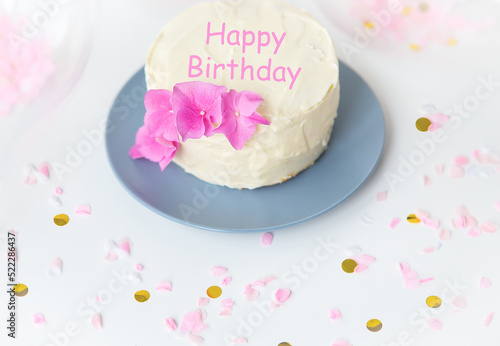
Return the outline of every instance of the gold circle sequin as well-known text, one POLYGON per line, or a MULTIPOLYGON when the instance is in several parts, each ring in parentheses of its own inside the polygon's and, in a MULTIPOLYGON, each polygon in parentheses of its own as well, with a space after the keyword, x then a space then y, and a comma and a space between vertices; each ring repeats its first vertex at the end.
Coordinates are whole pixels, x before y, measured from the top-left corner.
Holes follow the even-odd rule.
POLYGON ((13 288, 14 291, 16 296, 21 297, 23 297, 27 295, 29 290, 27 286, 23 284, 16 284, 13 288))
POLYGON ((380 320, 374 319, 372 319, 368 321, 366 325, 368 330, 369 330, 372 332, 377 332, 381 330, 382 328, 382 324, 380 320))
POLYGON ((68 224, 70 219, 69 220, 69 216, 65 214, 59 214, 54 217, 54 223, 58 226, 64 226, 68 224))
POLYGON ((417 44, 411 44, 410 46, 410 50, 411 49, 415 51, 420 51, 421 47, 417 44))
POLYGON ((419 5, 419 9, 423 12, 427 12, 430 8, 429 4, 425 2, 424 2, 419 5))
POLYGON ((369 29, 370 29, 374 28, 374 24, 370 21, 365 21, 367 22, 364 22, 365 27, 369 29))
POLYGON ((457 40, 454 38, 450 38, 447 42, 448 45, 451 46, 455 46, 457 44, 457 40))
POLYGON ((207 293, 208 297, 209 297, 213 299, 219 298, 222 294, 222 290, 220 287, 216 286, 212 286, 207 289, 207 293))
POLYGON ((423 118, 419 118, 416 122, 416 127, 419 131, 423 132, 427 132, 432 124, 430 120, 428 118, 422 117, 423 118))
POLYGON ((426 300, 426 304, 431 308, 438 308, 442 305, 442 301, 439 297, 435 296, 429 296, 426 300))
POLYGON ((292 346, 290 343, 286 342, 282 342, 277 346, 292 346))
POLYGON ((415 214, 412 214, 407 217, 407 221, 411 223, 419 223, 421 222, 415 214))
POLYGON ((141 303, 143 303, 149 300, 150 298, 150 294, 149 292, 145 290, 143 290, 136 292, 134 295, 135 300, 141 303))
POLYGON ((349 273, 354 273, 355 270, 357 266, 357 262, 351 259, 347 259, 342 262, 342 268, 344 272, 349 273))

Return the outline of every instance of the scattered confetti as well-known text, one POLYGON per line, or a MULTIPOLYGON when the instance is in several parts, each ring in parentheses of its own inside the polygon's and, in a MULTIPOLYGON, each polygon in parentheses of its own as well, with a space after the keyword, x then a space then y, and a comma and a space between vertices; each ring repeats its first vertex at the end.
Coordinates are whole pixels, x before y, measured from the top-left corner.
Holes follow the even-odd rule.
POLYGON ((42 324, 46 322, 44 315, 40 313, 37 313, 32 316, 33 320, 33 322, 37 325, 42 324))
POLYGON ((279 304, 282 304, 288 300, 291 294, 291 291, 287 289, 278 289, 275 293, 274 297, 276 302, 279 304))
POLYGON ((150 298, 150 294, 149 292, 145 290, 140 290, 142 291, 137 291, 134 295, 135 300, 138 302, 142 303, 147 302, 150 298))
POLYGON ((212 298, 213 299, 219 298, 222 294, 222 290, 220 287, 216 286, 212 286, 207 289, 207 293, 208 297, 212 298))
POLYGON ((94 314, 91 318, 91 324, 93 328, 97 330, 102 328, 102 318, 100 314, 94 314))
POLYGON ((221 286, 225 287, 226 286, 230 283, 231 283, 232 279, 232 277, 231 276, 227 276, 225 277, 224 277, 221 283, 221 286))
POLYGON ((52 260, 49 266, 48 273, 47 271, 48 276, 53 277, 58 277, 61 275, 62 271, 63 263, 61 259, 59 258, 55 258, 57 259, 52 260))
POLYGON ((182 320, 181 325, 179 329, 180 332, 189 332, 193 334, 197 334, 208 326, 203 322, 206 318, 206 314, 202 309, 197 309, 190 312, 186 313, 182 320))
POLYGON ((81 205, 77 207, 75 211, 75 215, 80 216, 87 216, 91 215, 91 207, 88 205, 81 205))
POLYGON ((435 166, 435 170, 438 175, 442 175, 444 173, 445 167, 445 166, 441 164, 442 165, 439 165, 435 166))
POLYGON ((198 300, 198 306, 201 307, 207 306, 210 303, 210 299, 209 299, 205 297, 200 297, 198 300))
POLYGON ((214 266, 216 267, 211 268, 211 272, 214 277, 221 277, 225 275, 227 271, 227 268, 219 266, 214 266))
POLYGON ((389 227, 391 230, 395 228, 401 221, 399 218, 393 218, 390 223, 389 226, 389 227))
POLYGON ((248 339, 244 337, 238 337, 232 340, 233 345, 234 344, 246 344, 248 343, 248 339))
POLYGON ((228 317, 226 316, 231 316, 233 311, 231 308, 224 308, 219 312, 219 316, 228 317))
POLYGON ((170 332, 174 332, 177 328, 177 325, 173 318, 166 318, 165 320, 165 324, 167 328, 170 332))
POLYGON ((387 201, 388 192, 386 191, 382 191, 378 193, 377 194, 376 198, 378 202, 382 202, 387 201))
POLYGON ((341 314, 340 310, 336 309, 332 309, 328 311, 330 312, 329 313, 330 319, 335 321, 340 319, 342 318, 342 314, 341 314))
POLYGON ((464 156, 457 156, 454 160, 454 164, 457 166, 463 166, 468 165, 470 161, 468 157, 464 156))
POLYGON ((166 281, 162 281, 157 284, 156 289, 157 292, 168 292, 172 291, 172 285, 170 282, 166 281))
POLYGON ((341 266, 343 271, 347 273, 354 273, 356 268, 358 264, 352 259, 347 259, 343 261, 341 266))
POLYGON ((411 214, 407 217, 407 221, 411 223, 415 223, 413 224, 419 223, 421 222, 419 218, 415 214, 411 214))
POLYGON ((353 346, 347 341, 343 340, 339 339, 339 340, 334 341, 331 346, 353 346))
POLYGON ((481 230, 485 233, 493 233, 497 231, 499 227, 498 225, 493 222, 489 221, 482 224, 481 225, 481 230))
POLYGON ((143 271, 144 267, 140 264, 136 264, 135 269, 138 271, 143 271))
POLYGON ((441 321, 439 319, 435 318, 429 318, 427 321, 427 323, 429 330, 434 331, 439 331, 442 329, 443 325, 441 321))
POLYGON ((428 187, 426 186, 431 186, 432 184, 433 183, 431 178, 427 176, 424 175, 422 178, 422 182, 423 186, 428 187))
POLYGON ((232 308, 234 304, 234 301, 231 299, 226 299, 222 301, 221 300, 220 307, 225 308, 232 308))
POLYGON ((27 286, 21 283, 14 285, 13 289, 17 297, 23 297, 27 295, 29 291, 27 286))
POLYGON ((292 346, 290 343, 286 342, 282 342, 277 346, 292 346))
POLYGON ((481 234, 480 229, 474 226, 472 227, 471 227, 467 234, 467 236, 472 237, 476 237, 480 235, 481 234))
POLYGON ((261 243, 263 247, 267 247, 271 245, 272 245, 273 241, 273 234, 269 232, 267 232, 262 235, 261 243))
POLYGON ((482 289, 486 289, 490 288, 492 284, 489 278, 485 277, 482 277, 479 282, 479 287, 482 289))
POLYGON ((247 285, 243 294, 246 300, 251 302, 256 300, 259 297, 260 293, 250 285, 247 285))
POLYGON ((382 328, 382 324, 380 320, 376 319, 372 319, 368 321, 366 325, 368 330, 372 332, 377 332, 381 330, 382 328))
POLYGON ((58 226, 64 226, 68 224, 70 219, 69 219, 68 215, 64 214, 59 214, 54 217, 54 223, 58 226))
POLYGON ((455 298, 452 300, 453 305, 459 309, 463 309, 462 310, 466 308, 468 304, 466 299, 464 297, 460 296, 455 298))
POLYGON ((431 278, 420 280, 417 272, 411 269, 410 265, 406 263, 400 261, 399 265, 401 273, 403 277, 404 283, 405 288, 410 289, 410 290, 415 289, 422 283, 427 282, 433 280, 433 278, 431 278))
POLYGON ((449 176, 450 174, 450 178, 455 179, 460 179, 464 177, 465 175, 465 171, 463 167, 457 166, 451 166, 449 176))
POLYGON ((451 237, 451 232, 448 230, 443 229, 439 231, 438 236, 441 241, 446 241, 450 239, 451 237))
POLYGON ((422 117, 423 118, 419 118, 416 122, 416 127, 419 131, 423 132, 427 132, 432 124, 430 120, 428 118, 422 117))
POLYGON ((429 296, 426 300, 426 304, 431 308, 438 308, 442 305, 442 301, 439 297, 435 296, 429 296))
POLYGON ((63 191, 61 188, 55 188, 54 191, 55 194, 58 195, 62 195, 63 191))
POLYGON ((188 336, 188 340, 192 343, 196 345, 200 345, 204 340, 201 336, 193 334, 189 334, 188 336))
POLYGON ((494 312, 490 312, 486 317, 483 323, 483 324, 484 327, 488 327, 490 325, 492 318, 493 320, 494 312))

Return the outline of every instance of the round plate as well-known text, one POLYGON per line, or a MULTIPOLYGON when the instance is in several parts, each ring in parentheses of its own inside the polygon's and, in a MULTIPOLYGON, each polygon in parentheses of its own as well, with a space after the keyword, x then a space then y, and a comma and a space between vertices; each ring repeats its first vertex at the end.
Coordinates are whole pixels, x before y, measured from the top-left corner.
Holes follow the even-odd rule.
POLYGON ((341 98, 338 116, 333 129, 332 139, 327 150, 314 165, 283 184, 251 190, 235 190, 206 183, 189 174, 172 162, 162 173, 158 165, 144 159, 132 160, 127 153, 134 144, 136 131, 142 126, 145 110, 142 101, 146 89, 143 69, 136 73, 123 88, 116 99, 109 115, 106 142, 109 161, 116 175, 126 189, 139 201, 147 207, 168 218, 184 224, 212 231, 241 232, 262 231, 285 227, 305 221, 321 214, 340 204, 356 191, 368 178, 380 159, 385 139, 385 122, 380 104, 369 87, 352 69, 340 63, 341 98))

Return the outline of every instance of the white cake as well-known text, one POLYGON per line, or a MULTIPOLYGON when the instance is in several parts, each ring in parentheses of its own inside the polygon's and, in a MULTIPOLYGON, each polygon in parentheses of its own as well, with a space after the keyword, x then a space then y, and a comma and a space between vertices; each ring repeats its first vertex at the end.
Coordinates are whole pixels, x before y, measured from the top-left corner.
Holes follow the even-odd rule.
POLYGON ((270 121, 270 125, 258 125, 255 133, 242 150, 235 150, 223 134, 180 142, 173 161, 187 172, 207 182, 232 188, 246 188, 251 189, 283 182, 312 165, 328 146, 339 102, 339 76, 338 61, 334 45, 326 30, 318 21, 305 11, 279 0, 238 0, 208 2, 187 9, 166 25, 150 49, 145 70, 148 89, 163 89, 172 90, 175 84, 190 81, 202 81, 240 91, 249 90, 260 95, 263 101, 257 112, 270 121), (243 63, 246 68, 242 76, 243 63))

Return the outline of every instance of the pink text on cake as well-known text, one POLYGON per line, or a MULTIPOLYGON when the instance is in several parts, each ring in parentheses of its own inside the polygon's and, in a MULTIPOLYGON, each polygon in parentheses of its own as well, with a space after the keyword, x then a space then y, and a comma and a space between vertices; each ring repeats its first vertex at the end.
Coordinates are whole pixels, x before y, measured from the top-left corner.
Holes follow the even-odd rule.
MULTIPOLYGON (((202 57, 195 55, 191 55, 189 59, 189 68, 188 72, 189 78, 197 78, 202 76, 209 78, 217 79, 223 71, 230 71, 230 76, 231 80, 238 78, 242 80, 249 80, 253 81, 257 79, 261 81, 289 82, 289 89, 293 88, 300 74, 302 68, 292 69, 291 67, 277 66, 273 65, 273 59, 269 58, 267 64, 259 66, 254 66, 243 56, 237 64, 233 58, 229 63, 221 63, 213 62, 211 57, 207 57, 205 62, 202 57)), ((256 32, 249 30, 236 30, 226 31, 226 23, 223 23, 220 31, 212 31, 212 24, 208 21, 206 45, 214 44, 213 40, 222 45, 240 46, 243 54, 247 53, 251 47, 255 47, 257 54, 261 54, 265 48, 271 46, 274 55, 277 55, 286 37, 286 32, 279 36, 275 32, 260 31, 256 32)))

